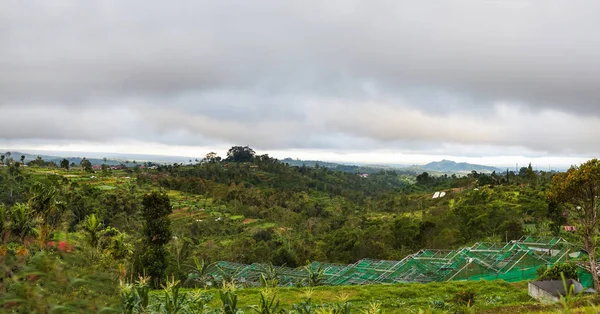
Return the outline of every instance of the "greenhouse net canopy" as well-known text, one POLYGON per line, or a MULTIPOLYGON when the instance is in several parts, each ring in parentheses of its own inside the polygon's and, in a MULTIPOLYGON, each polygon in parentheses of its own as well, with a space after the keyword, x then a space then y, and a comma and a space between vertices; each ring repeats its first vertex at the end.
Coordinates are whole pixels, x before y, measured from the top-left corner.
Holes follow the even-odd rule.
MULTIPOLYGON (((310 277, 320 273, 319 284, 326 285, 349 285, 382 284, 416 282, 422 283, 461 280, 491 280, 500 279, 510 282, 535 279, 539 268, 569 261, 578 261, 588 257, 579 245, 572 244, 559 237, 525 237, 504 244, 477 243, 470 247, 465 247, 455 250, 437 250, 425 249, 410 255, 399 261, 364 259, 348 265, 314 262, 305 267, 297 268, 281 267, 257 263, 249 265, 220 261, 209 266, 205 275, 217 281, 233 281, 244 286, 260 286, 260 276, 265 274, 276 277, 279 286, 305 285, 310 277)), ((592 286, 591 274, 582 267, 578 267, 579 279, 584 286, 592 286)))

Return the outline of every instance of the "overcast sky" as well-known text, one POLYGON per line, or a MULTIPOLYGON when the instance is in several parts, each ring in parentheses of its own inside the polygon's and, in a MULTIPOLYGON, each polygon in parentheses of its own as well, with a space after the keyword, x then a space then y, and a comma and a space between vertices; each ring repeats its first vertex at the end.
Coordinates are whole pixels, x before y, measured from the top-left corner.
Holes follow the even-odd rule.
POLYGON ((51 1, 0 0, 0 149, 88 151, 202 156, 213 149, 222 154, 232 145, 251 145, 257 152, 282 157, 377 163, 423 163, 444 158, 501 165, 528 162, 556 166, 582 162, 600 154, 600 35, 600 1, 505 0, 501 1, 356 1, 264 0, 242 1, 51 1))

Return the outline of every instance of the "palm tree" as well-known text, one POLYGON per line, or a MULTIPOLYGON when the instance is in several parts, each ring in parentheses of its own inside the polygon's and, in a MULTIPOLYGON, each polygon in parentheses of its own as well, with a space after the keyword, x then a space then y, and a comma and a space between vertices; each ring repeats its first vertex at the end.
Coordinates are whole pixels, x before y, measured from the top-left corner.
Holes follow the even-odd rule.
POLYGON ((37 182, 32 186, 30 191, 32 196, 28 202, 30 208, 32 209, 36 216, 40 221, 40 241, 41 247, 45 245, 47 237, 57 228, 61 221, 62 216, 66 208, 65 204, 59 200, 59 190, 55 187, 37 182))
POLYGON ((16 203, 12 208, 10 212, 10 217, 7 228, 10 232, 10 233, 16 237, 21 241, 30 236, 37 236, 36 223, 33 212, 27 204, 20 203, 16 203))
POLYGON ((98 244, 99 244, 100 234, 102 230, 102 225, 99 219, 98 220, 94 213, 86 217, 83 223, 82 229, 85 231, 88 237, 88 243, 93 249, 97 248, 98 244))

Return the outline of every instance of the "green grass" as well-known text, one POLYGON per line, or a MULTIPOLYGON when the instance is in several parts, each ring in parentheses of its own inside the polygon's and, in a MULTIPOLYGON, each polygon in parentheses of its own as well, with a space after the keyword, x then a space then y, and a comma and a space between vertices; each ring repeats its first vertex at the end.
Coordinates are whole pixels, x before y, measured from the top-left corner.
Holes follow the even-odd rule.
POLYGON ((99 185, 95 187, 101 190, 111 190, 116 189, 116 187, 108 185, 99 185))
MULTIPOLYGON (((559 309, 558 305, 543 305, 530 298, 527 293, 527 282, 509 283, 502 281, 464 281, 462 282, 449 282, 424 284, 412 283, 388 285, 340 286, 323 286, 312 288, 277 288, 277 295, 281 304, 286 308, 291 308, 293 304, 298 304, 305 300, 309 294, 313 304, 326 306, 342 302, 344 300, 350 302, 355 310, 366 309, 371 303, 379 303, 386 313, 418 313, 419 309, 425 309, 430 308, 442 312, 447 311, 451 313, 457 310, 457 305, 452 301, 455 294, 461 291, 472 291, 476 293, 474 309, 476 313, 511 313, 538 312, 542 311, 551 312, 559 309)), ((238 305, 246 310, 250 310, 250 306, 258 304, 262 288, 246 288, 235 291, 238 296, 238 305)), ((218 290, 214 289, 204 290, 213 296, 210 306, 215 307, 220 307, 218 290)), ((160 295, 161 291, 153 291, 153 297, 160 295)))
POLYGON ((263 222, 259 224, 257 224, 252 226, 252 228, 261 229, 267 229, 272 228, 277 226, 277 224, 275 223, 267 222, 263 222))

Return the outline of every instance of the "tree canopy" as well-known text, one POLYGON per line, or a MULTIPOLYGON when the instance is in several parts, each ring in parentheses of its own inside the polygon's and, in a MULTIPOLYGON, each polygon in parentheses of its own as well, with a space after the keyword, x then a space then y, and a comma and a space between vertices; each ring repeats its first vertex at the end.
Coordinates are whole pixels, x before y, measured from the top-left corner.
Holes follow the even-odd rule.
POLYGON ((255 152, 253 149, 248 146, 232 146, 227 153, 227 156, 226 161, 241 162, 251 162, 253 161, 255 156, 255 152))
MULTIPOLYGON (((598 228, 598 198, 600 195, 600 161, 597 159, 593 159, 577 167, 573 166, 566 172, 555 175, 552 181, 548 195, 550 200, 562 205, 568 212, 570 217, 576 221, 578 225, 578 231, 581 235, 584 245, 590 256, 590 269, 596 270, 595 259, 595 249, 597 244, 598 228)), ((594 280, 595 288, 600 291, 600 283, 597 276, 594 276, 594 280)))

